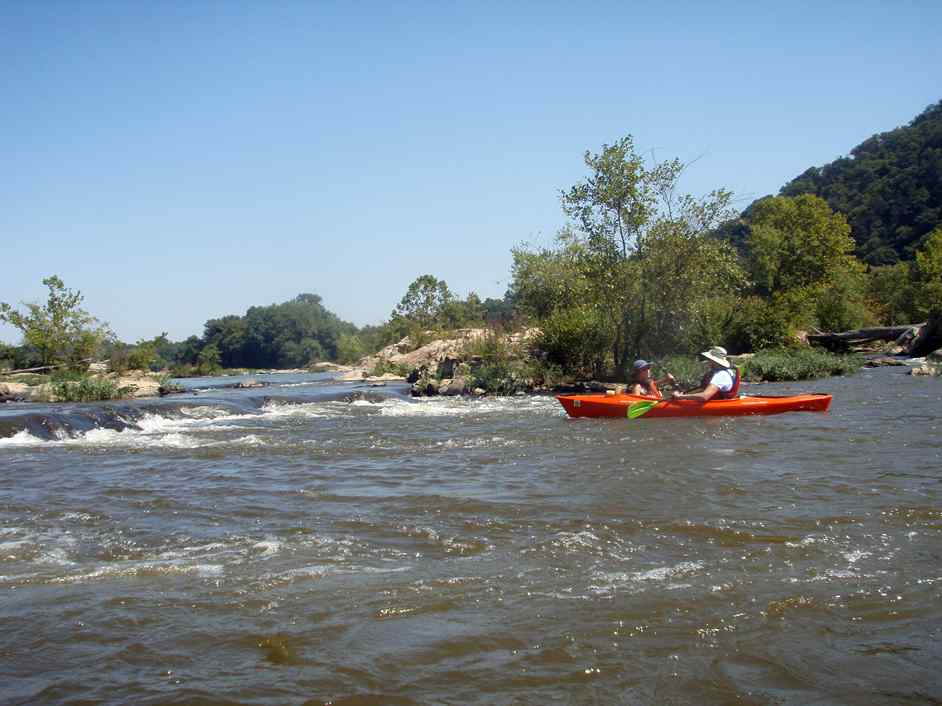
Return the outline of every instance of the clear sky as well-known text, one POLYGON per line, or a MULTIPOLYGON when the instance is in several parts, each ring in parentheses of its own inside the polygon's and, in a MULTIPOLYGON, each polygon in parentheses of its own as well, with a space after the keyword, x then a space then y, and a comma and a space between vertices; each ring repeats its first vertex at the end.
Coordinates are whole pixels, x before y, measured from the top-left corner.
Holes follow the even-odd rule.
MULTIPOLYGON (((548 243, 563 221, 557 193, 583 176, 582 153, 630 133, 640 149, 667 158, 696 159, 683 184, 692 194, 729 187, 744 206, 814 165, 831 161, 870 135, 905 123, 942 95, 942 2, 920 2, 505 2, 431 3, 222 2, 0 1, 0 161, 0 301, 43 300, 42 277, 55 273, 86 296, 85 306, 129 342, 167 331, 173 340, 200 333, 206 319, 315 292, 339 315, 360 325, 384 320, 414 277, 427 272, 444 279, 460 295, 501 296, 507 284, 511 247, 524 241, 548 243)), ((18 341, 14 329, 0 327, 0 339, 18 341)))

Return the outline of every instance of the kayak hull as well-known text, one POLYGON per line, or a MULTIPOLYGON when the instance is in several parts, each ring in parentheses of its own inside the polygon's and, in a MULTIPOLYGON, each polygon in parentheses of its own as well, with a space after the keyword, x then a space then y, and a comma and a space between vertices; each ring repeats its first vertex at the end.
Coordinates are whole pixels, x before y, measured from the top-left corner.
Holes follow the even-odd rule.
MULTIPOLYGON (((729 400, 712 400, 704 403, 694 400, 665 400, 652 407, 638 418, 690 417, 705 416, 737 416, 768 415, 798 411, 827 412, 832 399, 831 395, 814 393, 790 396, 744 396, 729 400)), ((640 402, 652 402, 650 398, 623 394, 617 395, 592 394, 588 395, 557 395, 558 399, 570 417, 607 418, 627 418, 630 405, 640 402)))

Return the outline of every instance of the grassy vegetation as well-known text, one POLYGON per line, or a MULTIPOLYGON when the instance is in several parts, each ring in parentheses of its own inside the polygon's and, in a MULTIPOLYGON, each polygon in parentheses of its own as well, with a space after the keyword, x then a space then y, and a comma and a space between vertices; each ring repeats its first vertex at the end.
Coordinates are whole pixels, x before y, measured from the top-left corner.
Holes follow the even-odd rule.
POLYGON ((370 376, 377 377, 387 374, 393 374, 400 377, 407 377, 411 371, 411 367, 401 364, 393 363, 384 359, 380 359, 370 372, 370 376))
POLYGON ((134 389, 129 386, 119 386, 114 379, 101 376, 82 376, 76 379, 64 379, 51 383, 51 398, 60 402, 85 402, 121 399, 129 395, 134 389))
POLYGON ((755 355, 745 360, 742 366, 744 380, 751 382, 795 381, 852 374, 858 371, 864 361, 863 356, 834 354, 820 349, 810 348, 800 349, 771 349, 758 351, 755 355))
MULTIPOLYGON (((734 356, 733 361, 742 369, 743 379, 748 382, 774 382, 807 380, 839 375, 854 374, 864 362, 863 356, 834 354, 818 348, 776 348, 758 351, 753 355, 738 361, 734 356)), ((657 378, 668 372, 674 374, 680 389, 690 389, 698 385, 706 369, 704 360, 698 356, 678 355, 667 357, 653 368, 657 378)))

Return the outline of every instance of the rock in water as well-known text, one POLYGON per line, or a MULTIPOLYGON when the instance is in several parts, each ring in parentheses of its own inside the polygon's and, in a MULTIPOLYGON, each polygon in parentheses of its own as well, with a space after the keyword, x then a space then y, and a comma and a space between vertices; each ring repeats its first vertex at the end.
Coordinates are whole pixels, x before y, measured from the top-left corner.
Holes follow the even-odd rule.
POLYGON ((869 368, 892 366, 906 366, 906 363, 899 359, 885 356, 883 357, 878 357, 867 361, 864 366, 869 368))

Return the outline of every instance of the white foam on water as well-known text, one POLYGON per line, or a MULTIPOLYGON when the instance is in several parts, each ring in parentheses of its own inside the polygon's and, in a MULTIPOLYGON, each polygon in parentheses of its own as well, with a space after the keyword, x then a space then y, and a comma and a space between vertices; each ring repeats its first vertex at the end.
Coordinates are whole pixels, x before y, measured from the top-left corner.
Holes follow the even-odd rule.
POLYGON ((266 540, 255 543, 252 548, 253 550, 257 550, 259 555, 263 557, 270 557, 280 552, 283 547, 283 543, 273 538, 266 538, 266 540))
MULTIPOLYGON (((262 414, 266 417, 273 418, 309 418, 313 419, 334 417, 338 415, 331 408, 328 403, 311 403, 289 404, 270 402, 264 405, 261 409, 262 414)), ((346 407, 346 403, 341 403, 346 407)))
MULTIPOLYGON (((68 447, 148 448, 191 449, 232 445, 264 446, 267 442, 254 433, 233 439, 213 440, 194 435, 206 431, 241 430, 245 427, 225 423, 240 420, 259 419, 261 415, 220 415, 218 409, 210 408, 211 414, 179 417, 165 417, 155 414, 146 414, 133 422, 133 426, 120 430, 98 427, 71 437, 62 429, 56 431, 56 438, 48 440, 39 438, 23 430, 12 436, 0 440, 0 446, 15 447, 57 446, 68 447)), ((188 414, 194 410, 183 410, 188 414)))
POLYGON ((593 577, 596 582, 589 587, 589 591, 597 595, 610 595, 619 589, 627 589, 633 591, 643 590, 646 585, 652 583, 667 583, 666 589, 671 590, 689 587, 691 584, 675 583, 674 579, 690 577, 700 573, 704 566, 703 562, 695 561, 689 561, 670 566, 658 567, 644 571, 636 572, 596 572, 593 577))
POLYGON ((56 577, 49 579, 47 583, 56 584, 69 584, 139 577, 159 576, 192 575, 205 578, 222 576, 225 568, 219 564, 186 564, 176 561, 159 562, 151 561, 143 561, 102 566, 92 571, 83 573, 56 577))
POLYGON ((10 437, 0 438, 0 447, 5 447, 38 446, 48 443, 47 441, 31 434, 24 429, 10 437))
POLYGON ((853 564, 863 558, 871 557, 871 552, 860 550, 854 550, 849 552, 844 552, 842 555, 848 563, 853 564))
POLYGON ((391 399, 378 403, 364 403, 379 408, 381 415, 392 417, 415 417, 419 416, 432 417, 442 416, 459 417, 477 415, 516 413, 534 413, 559 415, 565 413, 561 406, 552 397, 524 396, 506 397, 474 398, 460 397, 437 397, 408 400, 391 399))
POLYGON ((589 550, 597 550, 600 545, 600 538, 589 530, 583 530, 579 532, 561 532, 557 533, 552 541, 553 545, 566 551, 575 552, 589 550))

